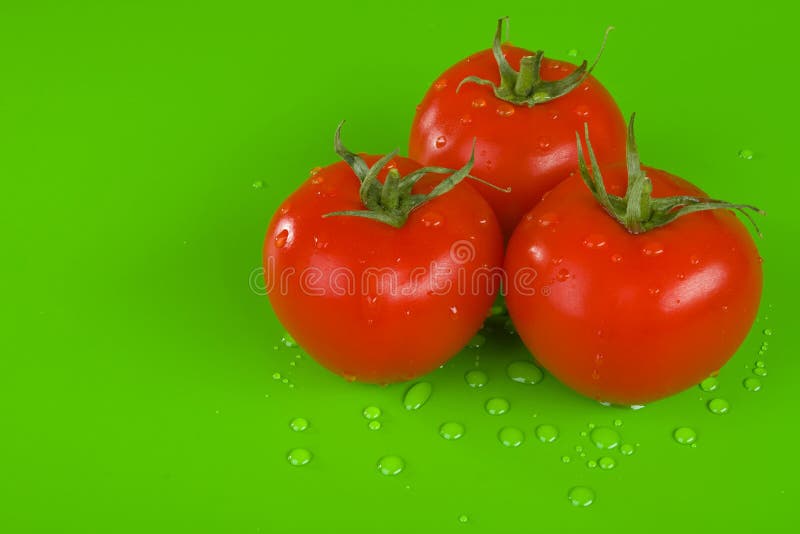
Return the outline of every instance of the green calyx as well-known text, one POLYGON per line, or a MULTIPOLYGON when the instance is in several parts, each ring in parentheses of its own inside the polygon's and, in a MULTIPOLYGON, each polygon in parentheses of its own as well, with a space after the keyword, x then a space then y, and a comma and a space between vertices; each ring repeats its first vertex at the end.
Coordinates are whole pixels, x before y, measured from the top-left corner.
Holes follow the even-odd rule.
POLYGON ((493 44, 492 50, 499 69, 501 81, 499 87, 492 82, 475 76, 470 76, 461 81, 457 90, 465 83, 475 83, 481 85, 491 86, 496 96, 503 100, 516 105, 526 105, 531 107, 537 104, 545 103, 569 93, 581 84, 596 66, 603 52, 609 34, 613 27, 607 28, 599 53, 590 67, 585 60, 571 73, 563 79, 552 81, 545 81, 540 78, 540 71, 544 52, 540 50, 532 56, 523 57, 520 61, 520 71, 515 71, 508 62, 503 53, 501 43, 503 24, 507 22, 508 17, 502 17, 498 22, 493 44))
MULTIPOLYGON (((371 168, 363 159, 343 146, 341 138, 342 121, 337 128, 334 141, 335 151, 351 168, 361 183, 359 193, 365 209, 340 211, 325 214, 324 217, 337 216, 356 216, 376 220, 397 228, 402 227, 412 211, 428 201, 450 191, 465 178, 469 178, 494 188, 501 189, 489 183, 469 175, 474 163, 474 145, 469 161, 460 169, 456 170, 440 167, 423 167, 403 177, 396 168, 390 168, 383 183, 377 179, 380 172, 399 151, 395 150, 379 159, 371 168), (450 174, 426 194, 412 194, 412 187, 427 173, 450 174)), ((510 188, 500 190, 508 192, 510 188)))
POLYGON ((625 197, 608 194, 589 138, 588 124, 585 124, 585 140, 591 166, 591 174, 587 167, 580 135, 576 132, 580 174, 593 195, 609 214, 633 234, 640 234, 668 224, 678 218, 695 212, 722 209, 736 210, 745 216, 754 227, 760 237, 761 233, 749 210, 762 215, 766 215, 760 208, 745 204, 735 204, 723 201, 692 196, 652 197, 653 185, 642 169, 634 133, 635 113, 629 121, 626 151, 628 182, 625 197))

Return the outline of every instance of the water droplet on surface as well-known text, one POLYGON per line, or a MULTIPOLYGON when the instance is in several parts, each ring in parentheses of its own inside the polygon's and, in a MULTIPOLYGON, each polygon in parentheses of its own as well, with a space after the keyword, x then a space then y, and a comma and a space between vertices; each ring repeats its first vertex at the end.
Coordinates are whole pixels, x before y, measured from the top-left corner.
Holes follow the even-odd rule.
POLYGON ((280 380, 281 378, 281 374, 278 372, 276 372, 272 374, 272 378, 275 380, 280 380))
POLYGON ((541 150, 546 151, 550 149, 552 145, 552 141, 550 137, 544 136, 543 136, 539 138, 538 145, 541 150))
POLYGON ((535 432, 537 437, 541 442, 546 443, 551 443, 556 441, 559 435, 559 431, 555 426, 547 424, 543 424, 536 427, 535 432))
POLYGON ((506 399, 502 398, 491 398, 486 402, 485 407, 488 414, 493 415, 502 415, 507 413, 510 407, 509 403, 506 399))
POLYGON ((535 385, 543 379, 543 372, 534 363, 527 361, 516 361, 510 363, 506 369, 508 377, 512 380, 519 383, 535 385))
POLYGON ((275 246, 278 248, 284 247, 288 239, 289 233, 287 229, 284 229, 277 234, 274 239, 275 246))
POLYGON ((293 431, 298 432, 304 431, 308 428, 309 424, 307 419, 301 417, 297 417, 290 422, 290 427, 293 431))
POLYGON ((380 408, 376 406, 369 406, 364 409, 362 413, 365 418, 371 420, 377 419, 382 413, 380 408))
POLYGON ((577 49, 573 48, 568 51, 567 54, 570 57, 577 57, 579 52, 577 49))
POLYGON ((696 432, 692 428, 686 427, 680 427, 675 429, 673 433, 673 437, 678 444, 687 445, 691 445, 696 441, 697 437, 696 432))
POLYGON ((463 125, 467 125, 472 123, 472 117, 468 114, 464 114, 466 115, 461 116, 459 120, 459 122, 463 125))
POLYGON ((717 415, 723 415, 728 413, 730 409, 730 405, 728 401, 724 399, 720 398, 715 398, 708 402, 707 406, 709 411, 717 415))
POLYGON ((438 79, 433 85, 434 89, 438 91, 440 91, 447 87, 448 83, 447 80, 443 79, 438 79))
POLYGON ((590 114, 590 110, 588 106, 584 105, 579 105, 574 110, 577 115, 584 118, 589 116, 590 114))
POLYGON ((610 457, 606 456, 599 458, 598 463, 599 467, 604 470, 609 470, 614 468, 616 464, 615 460, 610 457))
POLYGON ((310 451, 306 449, 302 448, 296 448, 291 450, 288 454, 287 458, 290 464, 294 466, 302 466, 307 464, 312 460, 312 455, 310 451))
POLYGON ((389 455, 381 458, 378 462, 377 467, 380 473, 387 476, 394 476, 399 474, 404 469, 405 465, 404 461, 401 457, 394 455, 389 455))
POLYGON ((590 434, 590 439, 598 449, 613 449, 619 445, 620 437, 616 431, 607 427, 595 427, 590 434))
POLYGON ((614 423, 615 426, 620 427, 623 425, 623 421, 620 419, 615 419, 613 423, 614 423))
POLYGON ((621 263, 623 260, 623 256, 620 254, 613 254, 611 257, 612 264, 613 263, 621 263))
POLYGON ((597 462, 594 460, 590 460, 586 462, 587 467, 592 469, 597 467, 597 462))
POLYGON ((563 282, 569 279, 570 275, 570 271, 564 268, 562 268, 557 271, 556 277, 558 281, 563 282))
POLYGON ((262 189, 264 186, 264 182, 261 180, 257 180, 252 183, 252 187, 255 189, 262 189))
POLYGON ((620 452, 624 455, 629 456, 633 454, 635 450, 633 446, 629 444, 622 444, 620 448, 620 452))
POLYGON ((763 330, 763 334, 766 336, 772 336, 773 333, 771 329, 768 328, 763 330))
POLYGON ((368 424, 368 429, 374 431, 379 430, 382 428, 382 424, 377 420, 370 420, 368 424))
POLYGON ((758 392, 761 388, 761 382, 758 378, 750 377, 743 380, 743 387, 747 390, 753 392, 758 392))
POLYGON ((477 334, 471 338, 467 346, 472 349, 479 349, 485 344, 486 340, 485 335, 477 334))
POLYGON ((428 401, 432 392, 432 386, 430 382, 419 382, 410 387, 406 392, 403 399, 403 402, 405 409, 410 411, 419 409, 428 401))
POLYGON ((693 255, 691 256, 690 257, 690 263, 693 265, 698 265, 700 264, 700 260, 698 256, 693 255))
POLYGON ((465 379, 467 383, 470 387, 478 389, 482 388, 486 386, 488 382, 488 375, 484 372, 480 370, 470 370, 465 375, 465 379))
POLYGON ((447 145, 447 140, 445 136, 441 136, 437 137, 434 144, 436 148, 442 148, 447 145))
POLYGON ((604 247, 606 244, 606 239, 603 235, 599 234, 589 234, 583 241, 584 246, 591 249, 604 247))
POLYGON ((652 241, 645 244, 642 248, 642 253, 646 256, 658 256, 664 253, 664 247, 661 243, 652 241))
POLYGON ((514 106, 510 104, 506 103, 500 103, 496 109, 497 114, 502 117, 508 117, 512 116, 515 112, 514 106))
POLYGON ((559 223, 559 218, 557 214, 549 212, 540 216, 537 221, 540 227, 554 227, 559 223))
POLYGON ((761 377, 767 376, 768 373, 766 368, 761 368, 757 367, 752 370, 753 374, 754 374, 761 377))
POLYGON ((707 392, 711 392, 717 389, 718 385, 718 379, 712 376, 705 379, 699 384, 700 389, 707 392))
POLYGON ((568 493, 568 499, 573 506, 580 507, 589 507, 594 501, 595 495, 593 490, 585 486, 577 486, 570 489, 568 493))
POLYGON ((745 160, 752 160, 754 156, 754 152, 750 149, 741 149, 738 153, 738 157, 745 160))
POLYGON ((524 441, 524 433, 519 429, 515 427, 503 427, 498 434, 498 438, 503 445, 507 447, 519 447, 524 441))
POLYGON ((570 463, 571 459, 570 457, 565 455, 564 457, 563 455, 561 459, 563 463, 570 463))
POLYGON ((421 221, 425 227, 437 227, 441 225, 443 221, 442 215, 437 212, 429 211, 422 216, 421 221))
POLYGON ((481 98, 475 98, 472 102, 471 104, 473 108, 478 108, 478 109, 482 108, 486 106, 486 102, 485 99, 481 98))
POLYGON ((439 431, 440 435, 445 439, 450 440, 455 440, 459 439, 464 435, 465 429, 463 425, 459 423, 455 422, 446 422, 441 425, 439 431))

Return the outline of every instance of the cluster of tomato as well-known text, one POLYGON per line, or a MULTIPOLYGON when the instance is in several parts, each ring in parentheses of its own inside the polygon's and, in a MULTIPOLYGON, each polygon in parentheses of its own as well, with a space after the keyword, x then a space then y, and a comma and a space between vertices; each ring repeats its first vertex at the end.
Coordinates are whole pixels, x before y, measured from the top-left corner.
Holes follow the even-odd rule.
POLYGON ((752 325, 760 300, 762 281, 761 259, 748 230, 732 212, 747 213, 756 208, 709 199, 698 187, 660 170, 641 166, 633 134, 633 116, 628 126, 610 93, 591 75, 592 67, 545 59, 541 53, 501 44, 502 18, 492 48, 472 55, 448 69, 432 85, 416 111, 407 157, 356 155, 342 146, 339 125, 334 146, 342 161, 317 170, 280 207, 267 230, 264 259, 270 302, 283 325, 318 362, 351 380, 384 383, 413 379, 445 363, 479 330, 498 292, 504 293, 509 315, 526 347, 547 370, 575 390, 601 401, 628 404, 647 402, 687 388, 719 369, 738 348, 752 325))

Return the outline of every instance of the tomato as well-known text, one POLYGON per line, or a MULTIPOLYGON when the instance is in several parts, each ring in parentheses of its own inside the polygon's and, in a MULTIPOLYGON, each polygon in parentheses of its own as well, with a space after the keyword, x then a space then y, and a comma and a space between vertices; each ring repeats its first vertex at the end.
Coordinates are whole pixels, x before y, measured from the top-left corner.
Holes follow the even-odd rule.
POLYGON ((762 285, 761 258, 747 229, 731 211, 720 208, 748 209, 752 207, 709 201, 699 188, 664 171, 639 165, 631 126, 629 167, 633 177, 625 199, 628 170, 621 164, 603 167, 601 179, 597 165, 592 179, 585 168, 558 185, 524 218, 509 241, 505 265, 511 280, 507 297, 508 311, 525 345, 554 376, 577 391, 595 399, 620 404, 639 404, 662 398, 696 384, 718 370, 733 355, 752 326, 759 304, 762 285), (611 196, 604 209, 586 185, 590 184, 601 200, 603 179, 611 196), (528 284, 514 279, 526 271, 528 284), (635 208, 637 189, 642 191, 638 205, 644 209, 635 208), (629 199, 632 210, 627 210, 628 229, 624 224, 629 199), (651 184, 653 199, 648 198, 651 184))
MULTIPOLYGON (((509 236, 520 219, 549 190, 560 182, 575 165, 576 158, 575 133, 588 121, 596 138, 595 151, 600 162, 624 161, 625 121, 617 105, 607 90, 586 70, 586 61, 578 68, 566 62, 542 58, 541 53, 507 45, 500 47, 501 18, 495 37, 495 48, 501 61, 504 55, 509 65, 507 86, 514 86, 514 69, 519 68, 522 58, 533 56, 541 61, 540 76, 544 83, 534 84, 520 94, 472 82, 468 80, 478 78, 501 84, 497 58, 491 50, 485 50, 468 57, 446 70, 432 85, 417 108, 410 135, 409 156, 425 165, 458 166, 469 157, 473 139, 477 139, 476 161, 472 174, 503 188, 512 188, 508 194, 481 185, 475 186, 495 210, 505 235, 509 236), (560 79, 563 86, 549 83, 560 79)), ((526 58, 526 72, 535 77, 536 65, 526 58)))
MULTIPOLYGON (((324 366, 350 380, 385 383, 411 379, 435 369, 464 347, 481 325, 499 289, 503 245, 499 224, 485 200, 467 183, 459 183, 450 190, 407 211, 405 220, 382 219, 381 207, 392 204, 391 190, 422 174, 420 164, 403 157, 358 156, 341 149, 344 160, 318 170, 281 204, 268 227, 264 249, 264 263, 268 297, 277 317, 302 348, 324 366), (377 171, 377 188, 370 192, 348 163, 364 175, 368 166, 377 171), (364 208, 376 202, 377 212, 364 208)), ((442 178, 429 173, 413 184, 413 189, 394 198, 400 207, 420 200, 422 195, 443 192, 442 178)), ((468 166, 459 171, 459 179, 468 173, 468 166)))

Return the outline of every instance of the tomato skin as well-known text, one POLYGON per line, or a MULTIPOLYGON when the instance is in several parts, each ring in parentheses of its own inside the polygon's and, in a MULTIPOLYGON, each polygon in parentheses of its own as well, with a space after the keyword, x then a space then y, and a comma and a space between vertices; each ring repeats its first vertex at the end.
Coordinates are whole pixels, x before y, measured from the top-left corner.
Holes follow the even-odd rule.
MULTIPOLYGON (((328 166, 311 177, 280 206, 269 226, 265 240, 264 259, 268 297, 278 318, 303 348, 322 365, 348 379, 381 384, 411 379, 431 371, 462 349, 481 325, 500 286, 494 281, 487 282, 481 291, 459 290, 458 276, 470 281, 476 271, 502 268, 502 240, 499 226, 490 207, 472 187, 462 182, 452 190, 412 211, 404 227, 397 228, 366 218, 347 216, 321 217, 333 211, 364 209, 359 194, 359 180, 344 161, 328 166), (440 271, 434 282, 419 269, 431 272, 434 265, 440 271), (381 272, 392 273, 397 283, 395 291, 381 272), (319 273, 316 279, 301 280, 303 271, 319 273), (297 275, 281 281, 292 269, 297 275)), ((403 176, 421 166, 407 158, 395 157, 378 176, 383 182, 388 168, 395 165, 403 176)), ((428 175, 414 186, 414 193, 426 193, 442 180, 442 175, 428 175)), ((361 156, 372 166, 377 156, 361 156)))
MULTIPOLYGON (((499 84, 498 68, 490 49, 477 53, 452 66, 435 81, 418 107, 412 126, 408 156, 424 164, 456 168, 469 158, 474 139, 477 139, 475 165, 471 174, 504 188, 511 187, 511 193, 504 193, 483 185, 476 185, 476 189, 485 197, 497 214, 505 236, 509 236, 523 215, 574 168, 577 155, 575 132, 583 132, 585 122, 590 125, 595 152, 600 163, 625 161, 626 124, 621 112, 608 91, 591 75, 575 90, 549 102, 531 107, 513 105, 496 97, 491 87, 466 82, 456 93, 459 83, 470 74, 499 84)), ((576 68, 571 64, 544 58, 540 76, 547 81, 563 78, 576 68)), ((502 46, 507 58, 513 69, 518 69, 520 58, 535 53, 518 47, 502 46)))
MULTIPOLYGON (((755 320, 762 289, 761 259, 746 226, 728 209, 688 214, 665 226, 634 236, 604 211, 577 174, 560 184, 526 215, 509 242, 505 263, 511 281, 506 306, 522 339, 541 364, 566 385, 593 399, 621 404, 640 404, 659 399, 693 386, 722 367, 741 344, 755 320), (524 268, 535 268, 534 295, 528 295, 513 282, 515 273, 524 268)), ((706 197, 698 188, 663 171, 644 167, 654 186, 653 196, 690 195, 706 197)), ((606 168, 603 173, 609 193, 624 195, 627 174, 623 165, 606 168)))

